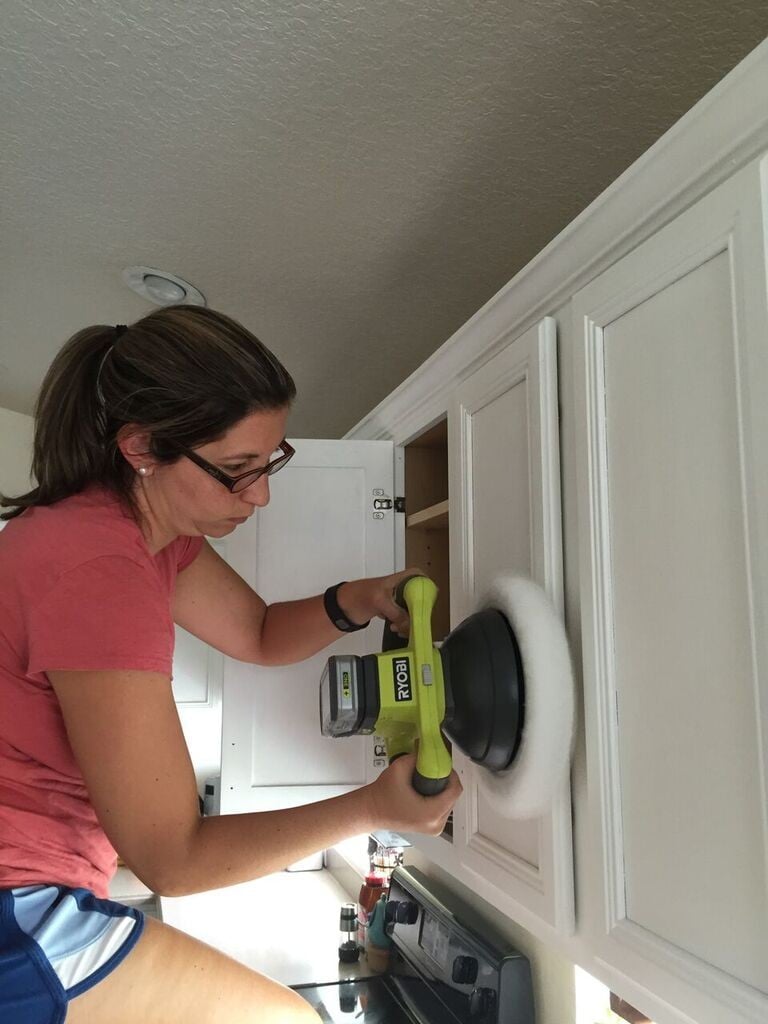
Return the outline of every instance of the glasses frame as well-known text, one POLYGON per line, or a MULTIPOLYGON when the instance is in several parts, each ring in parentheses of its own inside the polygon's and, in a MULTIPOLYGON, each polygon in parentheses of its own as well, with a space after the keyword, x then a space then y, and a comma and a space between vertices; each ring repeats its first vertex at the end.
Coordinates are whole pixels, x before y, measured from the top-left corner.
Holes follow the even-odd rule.
POLYGON ((273 475, 285 466, 295 453, 295 449, 284 439, 279 446, 283 454, 263 467, 249 471, 234 477, 205 460, 195 452, 177 443, 173 445, 184 454, 187 458, 206 472, 233 493, 242 491, 264 475, 273 475), (251 478, 249 483, 239 488, 235 486, 245 478, 251 478))

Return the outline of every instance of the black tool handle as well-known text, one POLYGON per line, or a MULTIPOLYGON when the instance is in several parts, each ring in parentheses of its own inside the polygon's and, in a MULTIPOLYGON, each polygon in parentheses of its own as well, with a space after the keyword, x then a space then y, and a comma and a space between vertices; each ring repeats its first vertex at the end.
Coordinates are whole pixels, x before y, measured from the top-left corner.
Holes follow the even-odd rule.
MULTIPOLYGON (((434 779, 423 776, 415 769, 412 775, 412 784, 414 789, 420 794, 426 796, 431 796, 439 794, 445 789, 448 784, 450 776, 446 777, 434 779)), ((391 764, 400 757, 404 756, 404 751, 395 755, 389 759, 389 764, 391 764)))
POLYGON ((426 796, 433 796, 439 794, 447 787, 450 776, 434 779, 423 776, 415 769, 412 776, 412 784, 414 789, 420 794, 426 796))
POLYGON ((392 627, 392 625, 389 621, 385 621, 382 640, 382 651, 385 652, 398 650, 407 647, 408 640, 399 635, 392 627))

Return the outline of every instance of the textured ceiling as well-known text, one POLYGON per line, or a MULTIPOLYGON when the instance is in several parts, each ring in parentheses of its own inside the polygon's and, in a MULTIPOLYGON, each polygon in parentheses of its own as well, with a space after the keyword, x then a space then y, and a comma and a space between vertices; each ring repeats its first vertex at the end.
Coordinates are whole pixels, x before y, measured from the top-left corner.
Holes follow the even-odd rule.
POLYGON ((88 323, 132 321, 151 307, 121 284, 122 268, 139 263, 164 268, 193 282, 215 307, 240 319, 278 353, 297 379, 300 393, 290 431, 295 436, 339 436, 394 388, 768 33, 768 5, 762 0, 671 0, 646 3, 596 0, 313 0, 303 3, 286 0, 13 0, 0 10, 0 218, 0 405, 28 413, 46 366, 68 335, 88 323))

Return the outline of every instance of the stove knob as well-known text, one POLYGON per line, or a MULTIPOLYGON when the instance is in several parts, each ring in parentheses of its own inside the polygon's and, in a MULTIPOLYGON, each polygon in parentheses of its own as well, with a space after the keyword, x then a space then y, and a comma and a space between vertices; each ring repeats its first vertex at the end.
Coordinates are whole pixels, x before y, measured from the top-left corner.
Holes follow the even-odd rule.
POLYGON ((476 959, 470 956, 460 955, 454 959, 452 970, 452 980, 457 983, 464 984, 474 984, 477 978, 478 970, 478 964, 476 959))
POLYGON ((402 923, 410 925, 414 924, 418 921, 419 912, 418 905, 411 901, 403 901, 398 903, 396 913, 396 919, 397 923, 402 923))
POLYGON ((496 994, 493 989, 485 988, 477 988, 470 994, 469 1009, 470 1017, 483 1017, 489 1014, 495 1009, 496 1001, 496 994))

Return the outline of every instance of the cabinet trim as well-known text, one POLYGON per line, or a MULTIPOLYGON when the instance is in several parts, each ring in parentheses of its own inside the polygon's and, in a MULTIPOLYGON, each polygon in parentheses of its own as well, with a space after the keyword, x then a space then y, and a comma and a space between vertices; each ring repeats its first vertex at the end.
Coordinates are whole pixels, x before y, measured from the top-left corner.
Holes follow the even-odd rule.
POLYGON ((655 936, 642 927, 625 920, 616 925, 612 933, 622 944, 666 972, 672 964, 676 974, 691 986, 755 1024, 764 1024, 766 1017, 766 997, 756 989, 737 980, 725 972, 706 963, 697 957, 655 936))

